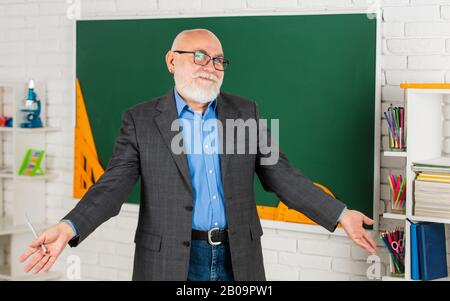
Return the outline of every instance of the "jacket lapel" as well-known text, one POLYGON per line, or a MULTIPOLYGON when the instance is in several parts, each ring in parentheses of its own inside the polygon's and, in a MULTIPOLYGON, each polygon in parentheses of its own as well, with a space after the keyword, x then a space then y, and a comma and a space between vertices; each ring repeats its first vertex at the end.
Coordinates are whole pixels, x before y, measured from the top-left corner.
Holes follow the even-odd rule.
POLYGON ((171 89, 166 95, 159 99, 156 109, 162 112, 154 118, 155 122, 158 127, 162 137, 172 156, 184 180, 188 186, 193 197, 194 194, 192 187, 192 183, 188 165, 187 158, 185 153, 177 154, 173 153, 171 149, 171 143, 173 139, 176 135, 180 133, 180 130, 174 131, 171 130, 171 125, 173 121, 178 119, 178 115, 176 107, 175 100, 173 93, 173 89, 171 89))
MULTIPOLYGON (((221 144, 222 148, 222 152, 220 155, 221 168, 222 184, 225 189, 225 185, 226 173, 229 161, 232 154, 226 154, 226 139, 227 135, 226 122, 227 119, 233 119, 233 120, 237 118, 236 113, 237 112, 229 101, 220 94, 218 97, 217 107, 218 113, 218 118, 222 124, 223 129, 223 133, 219 133, 219 140, 221 144)), ((234 131, 233 138, 236 143, 236 136, 235 138, 236 133, 234 131)))

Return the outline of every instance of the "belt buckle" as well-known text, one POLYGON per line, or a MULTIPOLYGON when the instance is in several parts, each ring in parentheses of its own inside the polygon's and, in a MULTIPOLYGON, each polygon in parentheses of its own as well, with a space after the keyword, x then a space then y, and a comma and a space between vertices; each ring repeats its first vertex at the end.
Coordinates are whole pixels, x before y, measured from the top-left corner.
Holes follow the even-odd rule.
POLYGON ((213 228, 208 231, 208 242, 209 244, 214 246, 219 245, 223 242, 217 241, 219 242, 213 242, 211 236, 212 238, 212 233, 213 231, 217 231, 221 230, 217 227, 215 228, 213 228))

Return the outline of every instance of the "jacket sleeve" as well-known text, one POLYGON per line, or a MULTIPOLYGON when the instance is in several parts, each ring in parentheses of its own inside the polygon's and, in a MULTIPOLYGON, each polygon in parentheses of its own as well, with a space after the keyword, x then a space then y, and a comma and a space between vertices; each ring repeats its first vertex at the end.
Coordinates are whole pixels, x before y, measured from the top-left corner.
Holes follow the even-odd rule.
POLYGON ((318 187, 299 170, 291 166, 287 158, 278 147, 271 146, 272 140, 271 131, 264 123, 260 123, 260 117, 258 107, 255 101, 255 112, 258 128, 258 148, 256 160, 256 173, 263 187, 266 191, 275 193, 283 203, 284 203, 291 209, 297 210, 328 230, 328 231, 333 232, 337 226, 338 220, 346 206, 341 202, 333 198, 318 187), (272 159, 268 160, 272 155, 279 158, 275 161, 272 159))
POLYGON ((83 197, 74 208, 63 219, 70 220, 76 228, 78 233, 69 243, 72 248, 80 243, 100 225, 112 217, 118 214, 122 205, 131 192, 133 187, 140 175, 140 165, 139 152, 134 121, 130 112, 127 111, 122 114, 122 123, 119 135, 116 139, 113 154, 104 173, 95 184, 90 187, 83 197))

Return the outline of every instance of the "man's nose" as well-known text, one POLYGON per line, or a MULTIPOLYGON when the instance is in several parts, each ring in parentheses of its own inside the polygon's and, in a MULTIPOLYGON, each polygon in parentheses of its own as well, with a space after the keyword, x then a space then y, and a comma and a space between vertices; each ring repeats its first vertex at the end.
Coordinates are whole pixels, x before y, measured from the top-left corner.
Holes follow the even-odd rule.
POLYGON ((203 68, 205 71, 214 72, 215 70, 214 63, 213 65, 213 60, 210 60, 207 64, 203 66, 203 68))

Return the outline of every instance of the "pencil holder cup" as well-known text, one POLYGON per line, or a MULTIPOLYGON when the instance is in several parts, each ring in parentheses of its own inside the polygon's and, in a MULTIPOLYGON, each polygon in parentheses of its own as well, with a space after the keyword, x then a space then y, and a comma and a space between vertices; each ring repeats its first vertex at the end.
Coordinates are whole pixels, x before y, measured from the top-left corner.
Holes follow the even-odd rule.
POLYGON ((399 277, 403 277, 404 275, 404 267, 399 266, 398 263, 394 263, 395 260, 393 255, 390 255, 389 258, 389 268, 390 276, 399 277), (403 268, 403 272, 402 270, 403 268))
POLYGON ((405 195, 403 192, 400 196, 396 196, 392 190, 390 192, 390 203, 388 207, 389 208, 391 213, 404 214, 405 214, 405 195))
POLYGON ((404 145, 404 137, 401 142, 397 139, 397 141, 389 130, 388 132, 388 141, 389 149, 392 151, 405 151, 406 149, 406 147, 404 145))

